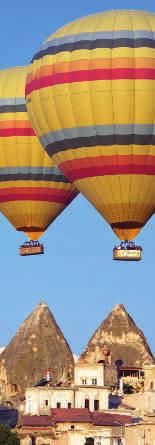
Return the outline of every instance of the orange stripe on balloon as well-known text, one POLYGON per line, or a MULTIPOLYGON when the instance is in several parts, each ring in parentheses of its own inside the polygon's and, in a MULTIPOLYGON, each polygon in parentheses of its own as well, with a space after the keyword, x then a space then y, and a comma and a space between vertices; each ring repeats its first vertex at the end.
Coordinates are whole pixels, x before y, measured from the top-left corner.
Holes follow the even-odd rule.
POLYGON ((21 128, 32 128, 32 127, 29 121, 27 120, 20 120, 17 119, 13 120, 0 120, 0 129, 3 128, 3 129, 16 127, 21 128))
MULTIPOLYGON (((42 66, 35 71, 35 77, 42 77, 61 72, 66 72, 82 70, 101 69, 110 69, 111 65, 115 68, 155 68, 155 58, 139 57, 135 58, 129 57, 120 57, 118 58, 104 58, 82 59, 70 61, 51 63, 50 65, 46 65, 42 66)), ((32 81, 33 74, 28 76, 28 81, 32 81)))

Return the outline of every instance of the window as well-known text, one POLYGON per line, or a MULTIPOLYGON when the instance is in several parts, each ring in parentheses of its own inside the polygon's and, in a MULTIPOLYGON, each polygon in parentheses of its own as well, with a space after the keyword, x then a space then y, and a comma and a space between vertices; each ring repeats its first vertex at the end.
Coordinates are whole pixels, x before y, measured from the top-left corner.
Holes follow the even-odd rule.
POLYGON ((11 387, 11 393, 16 393, 18 390, 18 388, 16 384, 12 384, 11 387))
POLYGON ((48 407, 49 402, 47 401, 49 400, 45 400, 44 402, 44 406, 47 407, 48 407))
POLYGON ((71 409, 71 402, 68 402, 68 409, 71 409))
POLYGON ((84 445, 94 445, 94 439, 91 437, 88 438, 87 437, 84 445))
POLYGON ((86 378, 82 378, 81 381, 82 381, 82 385, 86 385, 87 383, 87 379, 86 378))
POLYGON ((113 438, 112 441, 112 445, 123 445, 123 443, 121 439, 119 438, 113 438))
POLYGON ((27 405, 27 413, 31 413, 32 407, 32 401, 28 396, 27 405))
POLYGON ((59 402, 57 402, 57 408, 61 408, 61 403, 59 402))
POLYGON ((88 409, 89 409, 89 399, 85 399, 85 406, 84 407, 88 409))
POLYGON ((154 390, 154 382, 152 380, 150 383, 150 390, 154 390))
POLYGON ((97 411, 99 410, 99 400, 94 400, 94 410, 97 411))
POLYGON ((95 377, 96 378, 92 378, 92 385, 97 385, 97 378, 95 377))

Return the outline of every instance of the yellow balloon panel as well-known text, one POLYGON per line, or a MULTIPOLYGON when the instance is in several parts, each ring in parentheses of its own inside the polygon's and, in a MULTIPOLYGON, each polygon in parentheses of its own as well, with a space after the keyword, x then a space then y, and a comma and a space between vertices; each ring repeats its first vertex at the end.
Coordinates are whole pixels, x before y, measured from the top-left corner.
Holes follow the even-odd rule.
POLYGON ((45 152, 42 148, 31 125, 26 108, 25 99, 25 84, 27 68, 23 67, 16 68, 0 71, 0 210, 9 220, 17 230, 21 230, 28 234, 30 239, 38 239, 49 225, 71 201, 76 195, 75 188, 64 176, 45 152))
POLYGON ((45 213, 46 215, 46 229, 51 222, 51 214, 54 215, 52 220, 54 220, 60 213, 65 208, 65 204, 56 203, 54 202, 49 204, 49 202, 45 202, 41 199, 39 203, 35 200, 30 200, 26 199, 23 206, 23 200, 18 201, 14 200, 8 202, 1 203, 1 211, 8 219, 17 230, 25 232, 30 239, 34 240, 38 240, 44 231, 45 223, 45 213))
POLYGON ((35 129, 47 153, 57 164, 65 174, 89 200, 109 223, 120 239, 133 239, 155 210, 155 41, 154 37, 155 27, 155 14, 142 11, 124 11, 120 10, 102 13, 82 18, 62 28, 44 42, 39 52, 35 55, 27 77, 26 89, 27 105, 35 129))

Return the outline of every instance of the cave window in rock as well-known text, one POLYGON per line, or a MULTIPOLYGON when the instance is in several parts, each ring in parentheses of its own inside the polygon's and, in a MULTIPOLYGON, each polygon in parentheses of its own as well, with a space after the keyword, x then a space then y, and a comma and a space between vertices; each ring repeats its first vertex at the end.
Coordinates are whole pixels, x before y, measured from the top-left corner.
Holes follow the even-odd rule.
POLYGON ((150 383, 150 390, 154 390, 154 382, 152 380, 150 383))
POLYGON ((18 392, 18 388, 17 384, 11 384, 11 393, 14 394, 18 392))
POLYGON ((85 399, 84 407, 88 409, 89 409, 89 399, 85 399))

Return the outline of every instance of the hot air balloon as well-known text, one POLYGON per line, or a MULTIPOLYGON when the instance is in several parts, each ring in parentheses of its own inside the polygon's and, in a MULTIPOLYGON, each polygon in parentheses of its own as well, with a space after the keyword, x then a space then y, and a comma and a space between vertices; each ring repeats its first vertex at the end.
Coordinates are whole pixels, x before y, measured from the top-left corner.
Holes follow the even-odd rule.
POLYGON ((142 11, 126 11, 122 10, 106 12, 82 18, 65 26, 47 39, 39 51, 34 57, 27 78, 26 92, 28 109, 33 122, 34 112, 36 119, 34 125, 41 142, 49 156, 51 156, 64 173, 96 208, 105 219, 122 242, 118 247, 114 248, 114 259, 140 260, 142 253, 140 246, 136 246, 133 240, 154 212, 155 208, 155 51, 155 14, 142 11))
POLYGON ((50 224, 71 201, 76 195, 76 191, 73 185, 69 182, 55 165, 52 159, 49 158, 41 146, 30 123, 25 102, 25 82, 27 71, 27 67, 18 67, 0 71, 0 210, 8 219, 18 231, 22 231, 26 233, 30 241, 25 243, 21 246, 20 253, 24 255, 40 253, 44 252, 43 245, 38 242, 39 238, 50 224))

